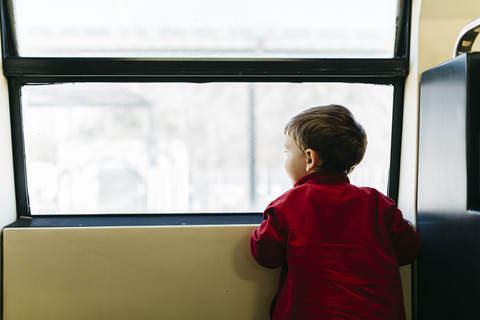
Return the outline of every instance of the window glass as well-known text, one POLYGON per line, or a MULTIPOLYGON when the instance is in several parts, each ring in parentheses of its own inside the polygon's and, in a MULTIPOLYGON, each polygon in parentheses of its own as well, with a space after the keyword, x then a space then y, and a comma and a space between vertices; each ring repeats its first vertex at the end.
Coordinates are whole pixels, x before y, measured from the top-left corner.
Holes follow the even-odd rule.
POLYGON ((15 23, 20 56, 111 57, 192 57, 196 58, 215 57, 295 58, 350 57, 393 57, 397 4, 397 0, 298 0, 294 1, 280 0, 244 0, 240 1, 220 0, 183 0, 171 1, 149 0, 88 0, 76 1, 54 0, 13 0, 15 11, 15 23))
POLYGON ((22 93, 27 179, 32 214, 155 213, 194 213, 261 212, 269 202, 292 186, 284 170, 283 126, 294 115, 308 107, 336 103, 349 107, 367 132, 369 142, 366 156, 350 177, 354 184, 373 186, 386 193, 390 158, 393 87, 385 85, 327 83, 215 83, 201 84, 179 83, 77 83, 39 86, 23 86, 22 93))

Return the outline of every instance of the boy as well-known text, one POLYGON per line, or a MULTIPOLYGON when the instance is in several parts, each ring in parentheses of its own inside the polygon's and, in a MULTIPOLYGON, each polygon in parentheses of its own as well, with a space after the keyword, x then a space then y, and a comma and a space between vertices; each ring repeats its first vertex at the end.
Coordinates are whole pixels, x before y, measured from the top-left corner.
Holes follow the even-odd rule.
POLYGON ((405 319, 399 265, 411 264, 420 250, 420 238, 396 207, 393 201, 373 188, 359 187, 350 184, 347 176, 362 159, 366 149, 367 141, 365 132, 347 108, 337 105, 310 108, 292 118, 285 128, 286 170, 294 186, 268 206, 264 213, 264 221, 250 236, 250 249, 253 257, 260 265, 270 268, 282 267, 277 293, 270 308, 271 319, 377 319, 388 320, 405 319))

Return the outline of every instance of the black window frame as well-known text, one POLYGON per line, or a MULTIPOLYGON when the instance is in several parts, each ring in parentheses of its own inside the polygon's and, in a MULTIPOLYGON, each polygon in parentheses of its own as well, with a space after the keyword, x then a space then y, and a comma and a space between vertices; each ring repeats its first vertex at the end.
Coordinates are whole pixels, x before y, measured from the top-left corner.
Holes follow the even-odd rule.
POLYGON ((218 82, 329 82, 379 84, 388 84, 394 87, 388 195, 397 202, 400 170, 400 159, 405 81, 409 70, 409 53, 411 14, 411 0, 398 0, 398 16, 393 58, 340 58, 336 59, 316 58, 287 59, 251 58, 236 59, 232 58, 174 58, 74 58, 52 57, 21 57, 18 52, 11 8, 11 0, 0 0, 3 71, 8 83, 16 202, 18 220, 14 226, 49 226, 66 225, 70 226, 103 225, 170 225, 201 224, 230 224, 257 223, 261 221, 261 213, 229 214, 192 214, 172 215, 168 214, 148 215, 95 215, 73 216, 59 215, 51 216, 31 215, 26 178, 26 169, 21 106, 21 89, 23 85, 81 82, 190 82, 195 83, 218 82))

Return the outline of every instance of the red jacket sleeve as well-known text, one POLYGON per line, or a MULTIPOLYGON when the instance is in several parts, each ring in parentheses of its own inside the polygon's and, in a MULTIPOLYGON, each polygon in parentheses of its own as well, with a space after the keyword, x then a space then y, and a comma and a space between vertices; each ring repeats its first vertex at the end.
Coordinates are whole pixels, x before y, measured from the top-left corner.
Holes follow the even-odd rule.
POLYGON ((266 209, 264 216, 264 220, 260 225, 260 226, 253 231, 250 238, 250 250, 253 257, 260 265, 269 268, 276 268, 281 266, 285 259, 287 234, 272 206, 266 209))
POLYGON ((418 234, 407 220, 404 220, 400 210, 393 206, 385 213, 386 217, 387 227, 389 228, 390 236, 395 252, 396 251, 398 262, 400 266, 412 263, 419 254, 421 246, 421 240, 418 234))

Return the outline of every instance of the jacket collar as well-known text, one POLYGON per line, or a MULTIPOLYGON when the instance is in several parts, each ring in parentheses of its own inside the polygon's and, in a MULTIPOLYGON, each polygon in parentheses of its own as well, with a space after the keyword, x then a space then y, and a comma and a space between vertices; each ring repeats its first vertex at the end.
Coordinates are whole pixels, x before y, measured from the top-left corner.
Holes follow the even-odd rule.
POLYGON ((307 175, 302 178, 294 185, 295 187, 304 184, 309 183, 329 185, 333 184, 344 183, 350 183, 349 179, 346 174, 339 173, 325 170, 321 170, 307 175))

